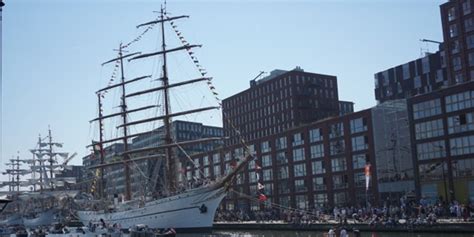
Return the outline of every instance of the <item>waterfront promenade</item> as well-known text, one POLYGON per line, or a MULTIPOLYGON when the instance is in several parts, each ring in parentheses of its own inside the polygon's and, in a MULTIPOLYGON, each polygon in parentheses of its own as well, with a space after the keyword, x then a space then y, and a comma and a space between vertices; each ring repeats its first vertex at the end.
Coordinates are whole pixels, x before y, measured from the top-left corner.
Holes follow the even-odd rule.
POLYGON ((353 221, 349 221, 345 224, 341 224, 336 221, 332 220, 325 222, 306 223, 302 224, 289 223, 282 221, 268 221, 258 222, 254 221, 232 222, 215 222, 213 226, 214 230, 262 230, 285 231, 311 231, 326 232, 331 228, 335 228, 335 229, 343 227, 348 230, 357 229, 363 232, 373 231, 380 232, 406 232, 429 233, 474 233, 474 221, 468 222, 443 219, 440 219, 439 222, 431 225, 418 225, 400 224, 392 226, 378 225, 370 225, 367 223, 357 223, 353 221))

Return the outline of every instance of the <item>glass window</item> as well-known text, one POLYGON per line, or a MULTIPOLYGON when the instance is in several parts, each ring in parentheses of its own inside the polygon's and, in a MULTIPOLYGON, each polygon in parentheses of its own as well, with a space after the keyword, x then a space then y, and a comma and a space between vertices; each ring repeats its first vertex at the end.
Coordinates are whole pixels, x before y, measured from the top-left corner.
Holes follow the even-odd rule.
POLYGON ((310 142, 315 142, 322 141, 323 137, 322 135, 322 131, 321 128, 315 128, 317 129, 313 129, 309 131, 310 138, 310 142))
POLYGON ((432 100, 419 103, 413 105, 413 115, 414 119, 418 119, 432 116, 436 115, 441 114, 441 108, 440 99, 436 99, 432 100))
POLYGON ((272 169, 264 169, 262 173, 263 175, 263 181, 271 181, 273 178, 272 173, 272 169))
POLYGON ((261 143, 261 152, 263 153, 271 151, 270 145, 269 141, 265 141, 261 143))
POLYGON ((422 84, 420 76, 416 76, 415 78, 414 76, 414 88, 421 88, 422 86, 422 84))
POLYGON ((333 172, 345 171, 347 169, 346 160, 343 156, 342 158, 338 158, 334 159, 331 160, 332 169, 332 173, 333 172))
POLYGON ((338 206, 346 206, 346 205, 348 201, 348 196, 347 192, 337 192, 339 193, 334 193, 334 204, 338 206))
POLYGON ((474 21, 472 17, 468 18, 464 20, 465 31, 468 32, 473 30, 474 28, 474 21))
POLYGON ((367 123, 366 118, 358 118, 350 121, 351 134, 357 133, 360 132, 367 131, 367 123))
POLYGON ((324 148, 323 144, 319 144, 317 145, 313 145, 310 147, 311 153, 311 158, 320 158, 324 157, 324 148))
POLYGON ((353 169, 359 169, 364 168, 366 164, 368 161, 367 154, 356 154, 358 155, 353 155, 352 159, 353 161, 353 169))
POLYGON ((466 15, 470 13, 471 13, 471 4, 470 0, 464 0, 462 4, 463 14, 466 15))
POLYGON ((451 134, 469 131, 473 131, 474 129, 474 114, 472 111, 471 113, 461 114, 449 117, 448 118, 448 133, 451 134))
POLYGON ((273 193, 273 188, 274 190, 273 185, 272 183, 266 183, 265 185, 264 183, 264 187, 265 193, 268 195, 272 195, 273 193))
POLYGON ((403 65, 402 64, 403 76, 403 77, 405 80, 410 78, 411 77, 409 68, 409 64, 408 63, 403 65))
POLYGON ((344 140, 338 140, 334 141, 331 141, 330 144, 330 155, 335 155, 339 154, 344 153, 345 149, 345 144, 344 140))
POLYGON ((426 182, 429 181, 433 181, 442 180, 443 176, 447 175, 446 163, 444 163, 444 174, 443 171, 443 162, 437 162, 435 163, 423 164, 419 164, 418 169, 419 169, 420 181, 426 182))
POLYGON ((456 8, 454 7, 452 7, 448 9, 448 20, 451 21, 455 19, 456 19, 456 8))
POLYGON ((456 37, 458 34, 457 25, 454 24, 449 26, 449 31, 450 37, 456 37))
POLYGON ((430 72, 430 65, 429 56, 425 56, 427 57, 422 58, 422 64, 423 74, 425 74, 429 72, 430 72))
POLYGON ((313 190, 316 191, 321 191, 326 190, 326 182, 324 177, 314 177, 313 180, 313 190))
POLYGON ((457 94, 449 95, 451 96, 446 96, 445 101, 446 99, 446 112, 451 112, 474 107, 474 91, 465 91, 467 92, 462 92, 457 94))
POLYGON ((460 70, 462 67, 461 63, 461 59, 460 56, 454 56, 452 59, 453 70, 454 69, 456 71, 460 70))
POLYGON ((294 177, 299 177, 306 176, 306 164, 304 163, 300 164, 298 164, 294 165, 294 177))
POLYGON ((417 140, 440 136, 444 136, 444 128, 442 119, 436 119, 438 120, 433 120, 425 122, 415 124, 415 136, 417 140))
POLYGON ((277 178, 281 180, 282 179, 287 179, 289 176, 288 170, 288 166, 282 166, 277 174, 277 178))
POLYGON ((304 148, 297 148, 299 149, 294 149, 293 152, 293 161, 301 161, 305 159, 304 152, 304 148))
POLYGON ((368 149, 368 137, 366 136, 356 136, 358 137, 353 137, 351 138, 352 144, 352 151, 358 151, 368 149))
POLYGON ((209 157, 208 156, 204 156, 203 159, 203 165, 205 166, 209 165, 209 157))
POLYGON ((365 187, 365 180, 366 178, 364 172, 359 172, 354 174, 354 182, 356 187, 365 187))
POLYGON ((276 148, 277 150, 282 149, 288 148, 287 147, 287 141, 286 137, 281 137, 277 139, 276 140, 276 148))
POLYGON ((286 194, 290 192, 290 190, 289 185, 287 180, 283 181, 278 182, 278 193, 281 194, 286 194))
POLYGON ((453 176, 456 177, 470 177, 474 176, 474 159, 470 158, 471 159, 467 159, 457 160, 453 162, 453 176))
POLYGON ((214 172, 214 177, 216 178, 221 176, 221 169, 220 165, 215 165, 214 167, 213 174, 214 172))
POLYGON ((474 48, 474 35, 468 35, 466 38, 466 40, 467 48, 470 49, 474 48))
POLYGON ((344 135, 344 127, 342 122, 338 123, 330 125, 329 137, 330 139, 333 138, 339 137, 344 135))
POLYGON ((325 169, 323 161, 313 161, 312 164, 312 169, 313 175, 319 174, 323 174, 325 173, 325 169))
POLYGON ((321 193, 319 194, 315 194, 314 197, 314 206, 317 207, 327 207, 328 203, 328 197, 326 193, 321 193))
POLYGON ((347 188, 348 186, 348 180, 347 175, 333 175, 333 188, 336 189, 347 188))
POLYGON ((268 167, 272 165, 272 162, 271 155, 267 154, 268 155, 263 155, 262 158, 262 167, 268 167))
POLYGON ((213 164, 221 163, 220 162, 220 155, 218 152, 217 154, 213 154, 213 164))
POLYGON ((292 145, 294 146, 303 145, 304 143, 304 142, 303 138, 302 133, 297 133, 293 135, 293 141, 292 145))
POLYGON ((204 176, 205 178, 209 178, 210 176, 210 172, 209 167, 205 167, 204 170, 204 176))
POLYGON ((289 207, 290 205, 290 197, 288 196, 281 196, 279 199, 279 204, 284 207, 289 207))
POLYGON ((296 204, 296 208, 298 209, 305 210, 309 208, 309 204, 307 199, 307 195, 296 195, 295 198, 296 204))
POLYGON ((295 192, 303 192, 307 191, 307 188, 306 183, 304 179, 298 179, 294 181, 295 183, 295 192))
POLYGON ((286 156, 286 152, 280 152, 278 153, 277 154, 277 163, 278 165, 287 164, 288 162, 288 160, 286 156))
POLYGON ((438 140, 440 141, 429 142, 425 143, 417 144, 417 156, 418 160, 423 160, 439 158, 446 156, 446 151, 443 140, 438 140))
POLYGON ((474 154, 474 136, 465 136, 463 137, 454 138, 450 139, 450 147, 451 155, 455 156, 456 155, 474 154))

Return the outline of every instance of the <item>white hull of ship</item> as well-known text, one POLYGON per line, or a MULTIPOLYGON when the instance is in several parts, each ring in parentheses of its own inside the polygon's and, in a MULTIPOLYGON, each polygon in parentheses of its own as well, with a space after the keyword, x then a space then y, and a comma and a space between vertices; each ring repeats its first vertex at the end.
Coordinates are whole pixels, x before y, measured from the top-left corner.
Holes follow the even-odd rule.
POLYGON ((172 196, 149 202, 143 207, 133 209, 124 211, 118 211, 110 213, 104 213, 93 211, 78 211, 77 213, 80 221, 86 226, 91 222, 96 223, 103 219, 107 225, 119 224, 123 228, 128 228, 138 224, 144 224, 151 228, 166 228, 203 230, 212 228, 215 213, 221 201, 225 197, 226 192, 224 187, 216 188, 204 187, 187 191, 178 195, 172 196))

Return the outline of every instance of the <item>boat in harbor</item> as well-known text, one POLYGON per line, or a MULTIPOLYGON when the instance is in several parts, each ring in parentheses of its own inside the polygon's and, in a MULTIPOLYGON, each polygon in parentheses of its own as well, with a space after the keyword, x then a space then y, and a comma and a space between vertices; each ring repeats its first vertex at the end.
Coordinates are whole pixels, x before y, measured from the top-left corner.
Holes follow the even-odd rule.
POLYGON ((114 82, 96 92, 98 100, 98 117, 90 122, 99 122, 99 137, 90 145, 93 149, 99 162, 91 167, 96 179, 92 191, 95 191, 95 200, 82 201, 84 210, 77 211, 77 217, 86 227, 95 223, 106 225, 118 225, 125 228, 142 224, 155 229, 173 228, 179 230, 203 231, 212 229, 215 213, 223 198, 227 195, 230 186, 237 174, 251 158, 251 156, 242 157, 227 175, 220 179, 198 187, 180 187, 177 149, 189 158, 183 147, 192 145, 217 141, 224 141, 225 137, 211 137, 181 142, 172 137, 172 119, 181 116, 187 116, 206 111, 219 111, 221 104, 217 99, 214 106, 193 108, 172 113, 170 98, 172 94, 171 90, 184 87, 192 88, 195 84, 200 83, 207 86, 211 95, 213 91, 209 89, 212 85, 212 78, 206 76, 206 72, 198 68, 199 78, 181 81, 172 81, 173 77, 169 75, 167 57, 170 53, 187 52, 193 61, 197 61, 192 55, 191 49, 200 46, 191 44, 182 39, 181 32, 177 31, 175 21, 189 16, 172 16, 166 11, 166 7, 162 7, 157 19, 137 26, 138 29, 146 28, 144 33, 156 26, 161 29, 159 38, 161 42, 159 51, 148 53, 142 53, 138 52, 125 54, 125 49, 130 50, 129 44, 121 44, 118 50, 118 56, 102 64, 103 65, 115 63, 120 78, 120 82, 114 82), (160 81, 160 85, 133 93, 126 93, 126 87, 139 81, 152 78, 149 76, 139 76, 133 79, 126 79, 124 72, 124 62, 137 62, 148 58, 159 58, 159 78, 154 81, 160 81), (125 179, 125 192, 120 194, 124 198, 122 203, 116 201, 111 205, 106 202, 103 177, 106 167, 121 166, 123 175, 125 179), (134 137, 156 133, 156 128, 143 132, 130 133, 131 127, 135 130, 135 125, 151 124, 158 121, 162 123, 162 136, 163 144, 135 149, 130 148, 129 140, 134 137), (130 173, 132 164, 146 160, 154 160, 151 170, 146 179, 149 183, 143 185, 154 191, 139 193, 132 193, 130 173), (103 102, 106 92, 113 89, 120 89, 120 105, 114 107, 121 108, 119 112, 103 115, 103 102), (128 98, 160 92, 158 103, 137 108, 129 108, 128 98), (124 145, 124 151, 119 154, 119 159, 112 162, 105 162, 105 144, 120 142, 124 145), (120 123, 116 127, 121 132, 112 132, 113 134, 122 133, 120 137, 105 139, 103 135, 104 120, 119 117, 120 123), (165 40, 165 25, 175 31, 182 44, 174 48, 168 48, 168 44, 165 40), (159 107, 160 114, 135 121, 130 121, 130 114, 159 107), (97 203, 87 207, 87 203, 97 203), (147 197, 148 192, 155 195, 147 197), (99 206, 102 199, 103 206, 99 206))
POLYGON ((10 190, 2 193, 9 198, 7 202, 11 202, 8 208, 4 207, 2 215, 6 218, 0 219, 0 225, 22 225, 29 227, 46 226, 58 221, 65 212, 62 208, 61 200, 74 197, 79 191, 67 190, 67 186, 76 183, 75 177, 69 177, 65 174, 70 168, 67 163, 74 158, 76 153, 71 155, 67 152, 58 151, 64 144, 53 141, 51 130, 49 128, 48 136, 44 137, 39 136, 37 144, 35 148, 30 150, 32 157, 31 159, 20 159, 19 155, 6 164, 9 168, 3 173, 9 175, 9 180, 0 183, 0 187, 8 186, 10 190), (21 177, 30 176, 26 180, 21 177), (23 167, 26 163, 27 167, 23 167))

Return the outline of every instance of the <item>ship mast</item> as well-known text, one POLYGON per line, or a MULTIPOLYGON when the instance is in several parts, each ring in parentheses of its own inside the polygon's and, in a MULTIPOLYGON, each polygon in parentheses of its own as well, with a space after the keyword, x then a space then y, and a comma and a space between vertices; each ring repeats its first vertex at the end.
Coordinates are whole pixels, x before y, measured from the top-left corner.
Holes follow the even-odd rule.
MULTIPOLYGON (((127 113, 125 85, 125 79, 123 63, 123 57, 122 44, 120 44, 119 49, 119 56, 121 72, 122 93, 121 102, 121 107, 123 123, 123 129, 124 139, 123 137, 124 149, 126 151, 128 151, 128 147, 127 126, 127 113)), ((131 189, 130 178, 129 155, 125 154, 123 158, 125 167, 125 196, 126 200, 131 200, 131 189)))
MULTIPOLYGON (((161 22, 162 49, 163 53, 163 61, 162 74, 163 72, 162 82, 164 89, 164 107, 165 113, 163 121, 164 121, 165 133, 164 141, 167 146, 172 143, 171 135, 170 120, 170 114, 169 91, 169 83, 167 71, 166 44, 165 40, 164 15, 164 9, 162 6, 160 11, 162 21, 161 22)), ((164 182, 166 186, 165 193, 175 192, 176 180, 174 176, 176 174, 175 170, 176 166, 176 161, 173 157, 173 151, 171 147, 167 147, 165 150, 166 157, 165 162, 166 171, 165 169, 165 178, 164 182)))
MULTIPOLYGON (((102 116, 103 118, 102 110, 101 93, 97 93, 98 98, 99 112, 99 120, 98 118, 99 124, 99 138, 100 160, 100 164, 103 165, 104 163, 103 134, 103 121, 102 116)), ((99 192, 100 192, 100 198, 103 198, 104 196, 104 187, 105 189, 104 180, 104 168, 102 167, 100 171, 100 178, 101 176, 99 192)))
POLYGON ((52 145, 53 147, 51 131, 50 126, 48 129, 49 136, 48 134, 49 140, 49 152, 50 174, 50 184, 51 190, 54 190, 53 173, 53 161, 54 163, 53 156, 53 150, 52 145))

